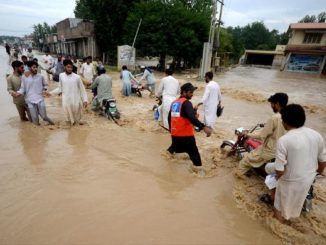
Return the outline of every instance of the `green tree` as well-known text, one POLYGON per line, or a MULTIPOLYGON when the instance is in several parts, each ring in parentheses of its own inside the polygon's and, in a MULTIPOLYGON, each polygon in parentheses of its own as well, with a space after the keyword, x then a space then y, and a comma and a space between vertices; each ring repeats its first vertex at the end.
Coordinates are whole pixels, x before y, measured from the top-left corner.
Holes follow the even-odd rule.
POLYGON ((220 29, 219 38, 219 44, 220 44, 218 48, 218 52, 232 52, 233 50, 233 35, 232 31, 229 30, 231 29, 222 28, 220 29))
POLYGON ((316 22, 316 17, 315 15, 311 15, 310 17, 310 15, 306 15, 306 16, 302 18, 299 22, 302 23, 312 23, 316 22))
POLYGON ((228 32, 232 34, 232 48, 231 53, 232 51, 231 58, 235 64, 236 64, 243 53, 245 49, 242 34, 242 33, 243 28, 239 27, 240 26, 234 28, 230 27, 227 28, 228 32))
POLYGON ((111 59, 115 59, 116 55, 116 46, 123 44, 123 27, 128 14, 130 12, 133 10, 133 5, 139 1, 135 0, 76 0, 76 6, 74 12, 76 17, 79 18, 93 20, 95 24, 95 28, 96 38, 101 51, 104 52, 109 52, 111 59))
POLYGON ((326 22, 326 12, 325 11, 320 13, 319 13, 317 17, 317 21, 320 23, 322 23, 326 22))
POLYGON ((276 47, 270 47, 274 45, 272 38, 272 35, 266 27, 263 22, 253 22, 253 23, 246 25, 243 29, 241 33, 243 42, 246 49, 263 49, 261 48, 269 49, 273 49, 276 47))
POLYGON ((326 13, 325 11, 320 13, 316 16, 317 15, 307 15, 300 20, 299 19, 299 23, 322 23, 326 22, 326 13))
POLYGON ((210 10, 211 6, 208 1, 153 1, 142 1, 136 4, 133 12, 129 13, 124 29, 125 37, 125 41, 131 44, 138 25, 139 20, 142 19, 142 23, 135 46, 141 55, 156 56, 160 56, 160 62, 163 64, 167 55, 174 57, 174 62, 177 66, 183 60, 187 66, 198 64, 202 51, 203 42, 207 41, 208 37, 210 14, 210 10))
POLYGON ((45 40, 45 35, 48 34, 56 33, 56 27, 55 25, 53 26, 48 25, 45 21, 43 24, 37 24, 33 26, 33 30, 34 29, 32 34, 34 43, 37 44, 35 45, 41 49, 43 48, 44 38, 45 40))
POLYGON ((244 52, 245 49, 272 50, 274 50, 277 44, 287 44, 288 40, 288 36, 286 32, 279 34, 280 33, 276 30, 269 31, 265 26, 263 22, 255 22, 243 27, 235 27, 221 28, 220 37, 220 47, 217 52, 231 52, 230 59, 235 63, 237 63, 239 59, 244 52))

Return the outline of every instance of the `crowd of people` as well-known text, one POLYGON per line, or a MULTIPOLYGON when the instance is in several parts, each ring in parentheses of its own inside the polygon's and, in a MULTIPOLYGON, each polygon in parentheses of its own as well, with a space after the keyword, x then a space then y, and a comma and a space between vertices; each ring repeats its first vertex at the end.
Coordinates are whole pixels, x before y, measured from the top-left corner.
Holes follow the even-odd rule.
MULTIPOLYGON (((274 113, 266 123, 263 129, 252 133, 244 132, 244 136, 260 140, 263 142, 261 146, 245 155, 238 165, 238 175, 245 178, 250 176, 251 169, 263 169, 267 174, 276 176, 277 182, 276 188, 273 188, 269 197, 275 209, 275 217, 281 222, 291 218, 299 217, 307 194, 317 174, 325 174, 324 170, 326 166, 326 149, 322 136, 317 132, 304 126, 306 118, 305 112, 302 106, 297 104, 288 104, 288 95, 284 93, 276 93, 267 99, 274 113)), ((113 98, 112 89, 112 78, 108 75, 104 66, 99 60, 92 62, 92 57, 86 57, 81 64, 76 58, 58 56, 56 60, 47 53, 42 58, 43 68, 48 74, 47 79, 41 75, 38 62, 33 55, 22 56, 20 61, 15 59, 12 63, 13 73, 7 77, 8 89, 22 121, 30 121, 36 125, 40 125, 39 116, 50 124, 55 124, 47 115, 44 97, 48 96, 61 95, 64 114, 66 122, 71 125, 82 124, 82 110, 88 106, 88 98, 85 87, 91 89, 93 93, 91 109, 97 111, 103 100, 113 98), (58 87, 48 92, 48 85, 52 74, 53 80, 58 82, 58 87)), ((174 77, 171 69, 166 69, 166 76, 161 80, 156 92, 156 80, 153 71, 147 67, 141 67, 143 72, 139 81, 128 69, 127 66, 123 66, 120 74, 122 95, 129 96, 135 91, 145 89, 150 92, 150 96, 160 98, 162 102, 158 109, 159 113, 158 121, 161 126, 170 132, 172 143, 167 150, 169 154, 184 153, 188 154, 193 164, 193 170, 199 174, 203 174, 202 162, 195 138, 194 128, 198 131, 203 131, 207 137, 211 136, 218 117, 217 110, 221 103, 222 98, 220 88, 217 82, 213 80, 213 73, 208 71, 205 75, 206 87, 200 103, 195 106, 190 102, 197 88, 189 82, 182 84, 174 77), (203 106, 204 118, 203 122, 200 121, 197 111, 200 106, 203 106), (146 84, 142 85, 141 80, 146 80, 146 84)))

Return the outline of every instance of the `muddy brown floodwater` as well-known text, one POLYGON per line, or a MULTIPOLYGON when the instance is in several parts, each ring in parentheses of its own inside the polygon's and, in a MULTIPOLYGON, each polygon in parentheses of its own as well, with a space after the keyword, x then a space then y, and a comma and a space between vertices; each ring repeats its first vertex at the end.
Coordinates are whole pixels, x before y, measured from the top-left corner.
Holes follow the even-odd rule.
MULTIPOLYGON (((215 133, 208 139, 202 133, 197 134, 197 140, 207 174, 206 178, 200 178, 188 170, 190 162, 187 156, 181 154, 174 158, 169 157, 164 153, 170 142, 170 136, 153 121, 152 107, 155 103, 145 91, 143 98, 134 97, 124 98, 119 94, 120 83, 117 72, 112 74, 114 81, 114 94, 122 114, 121 127, 88 111, 84 112, 85 125, 71 128, 64 126, 60 97, 46 98, 48 115, 55 120, 57 125, 36 127, 29 123, 21 123, 6 90, 5 74, 8 60, 4 48, 0 46, 0 134, 0 244, 242 244, 325 243, 326 213, 325 207, 326 197, 324 179, 317 181, 313 212, 304 215, 287 226, 278 224, 271 216, 272 209, 257 201, 257 195, 266 191, 260 179, 253 178, 246 181, 235 178, 233 172, 237 164, 236 159, 230 159, 218 148, 224 138, 232 138, 234 128, 240 126, 248 127, 269 117, 272 112, 265 98, 276 91, 284 91, 296 98, 292 100, 314 109, 308 112, 308 124, 326 136, 324 103, 325 95, 325 81, 318 78, 296 79, 294 74, 285 75, 273 70, 239 67, 217 77, 223 91, 224 115, 217 121, 215 133), (317 93, 312 99, 310 93, 317 93)), ((192 74, 177 75, 181 82, 189 80, 200 86, 193 101, 198 102, 203 92, 204 83, 195 81, 192 74)), ((164 75, 158 73, 156 77, 160 78, 164 75)))

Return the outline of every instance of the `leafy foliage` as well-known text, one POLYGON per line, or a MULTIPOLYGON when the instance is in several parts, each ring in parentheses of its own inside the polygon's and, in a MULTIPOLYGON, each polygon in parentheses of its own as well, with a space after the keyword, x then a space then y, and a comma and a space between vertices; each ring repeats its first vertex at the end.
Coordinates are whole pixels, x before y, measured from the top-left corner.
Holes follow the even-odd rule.
POLYGON ((274 50, 277 44, 281 44, 285 45, 288 41, 288 34, 284 33, 279 34, 277 30, 269 31, 263 22, 254 22, 243 27, 234 27, 222 28, 220 32, 220 42, 221 44, 218 50, 220 52, 231 52, 231 59, 233 59, 233 62, 237 62, 240 57, 243 53, 245 49, 264 50, 274 50))
POLYGON ((135 47, 141 55, 160 56, 162 63, 167 55, 174 57, 174 64, 179 65, 182 59, 187 66, 198 64, 202 51, 203 42, 207 41, 208 37, 211 4, 210 1, 178 1, 142 1, 135 5, 134 11, 130 13, 126 21, 124 30, 126 43, 131 43, 137 28, 139 20, 142 19, 142 23, 135 47))
MULTIPOLYGON (((111 57, 115 62, 116 48, 117 45, 127 44, 132 45, 140 18, 142 22, 135 45, 137 49, 137 54, 143 56, 159 56, 162 64, 167 56, 172 56, 174 60, 174 64, 177 66, 183 61, 186 66, 198 66, 202 53, 203 43, 208 41, 209 28, 212 9, 212 0, 207 0, 91 0, 76 0, 75 14, 77 18, 81 18, 94 20, 96 36, 99 46, 102 52, 108 52, 111 57)), ((286 44, 288 39, 286 33, 279 34, 277 30, 270 31, 262 22, 254 22, 243 27, 235 27, 221 28, 220 35, 220 39, 218 52, 230 52, 232 58, 236 63, 245 49, 259 49, 274 50, 277 44, 286 44)))
POLYGON ((123 0, 76 0, 75 14, 77 18, 92 19, 95 23, 95 29, 97 41, 102 52, 108 52, 114 60, 117 45, 127 44, 131 45, 140 19, 142 19, 142 23, 138 38, 135 46, 138 50, 138 54, 144 55, 159 56, 164 60, 166 55, 174 56, 177 61, 182 59, 189 63, 196 63, 201 55, 202 43, 207 40, 209 24, 211 4, 211 0, 123 0))
POLYGON ((37 47, 43 48, 43 43, 45 38, 45 34, 57 33, 56 32, 56 26, 50 26, 45 22, 42 24, 38 24, 33 26, 34 32, 33 30, 32 37, 33 35, 33 40, 37 47))
POLYGON ((299 23, 325 23, 326 21, 326 13, 325 11, 320 13, 316 16, 317 15, 307 15, 300 20, 299 23))
POLYGON ((108 52, 113 60, 116 55, 116 46, 123 44, 123 27, 128 14, 133 11, 133 5, 140 1, 134 0, 76 0, 76 7, 74 11, 76 17, 79 18, 94 20, 95 24, 95 28, 96 38, 99 46, 102 52, 108 52))

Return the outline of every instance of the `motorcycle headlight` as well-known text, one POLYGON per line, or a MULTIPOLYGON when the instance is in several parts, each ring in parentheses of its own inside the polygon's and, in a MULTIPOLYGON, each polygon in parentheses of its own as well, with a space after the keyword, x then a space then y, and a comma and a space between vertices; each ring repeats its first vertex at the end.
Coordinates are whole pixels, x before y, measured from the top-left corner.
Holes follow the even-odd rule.
POLYGON ((244 130, 244 128, 240 127, 242 128, 238 128, 235 130, 235 134, 238 135, 242 134, 244 130))
POLYGON ((110 102, 109 105, 111 107, 116 107, 116 106, 115 102, 110 102))

